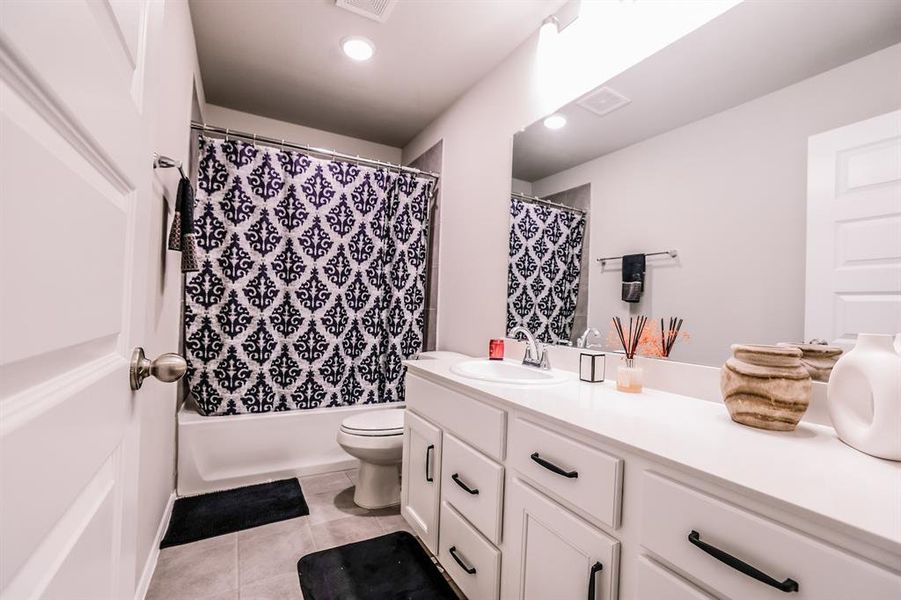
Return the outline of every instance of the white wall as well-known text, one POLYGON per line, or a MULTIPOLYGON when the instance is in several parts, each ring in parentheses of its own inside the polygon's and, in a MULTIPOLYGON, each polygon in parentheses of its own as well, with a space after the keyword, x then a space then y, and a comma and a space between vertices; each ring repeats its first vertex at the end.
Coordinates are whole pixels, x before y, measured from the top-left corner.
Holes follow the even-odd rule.
POLYGON ((526 181, 514 178, 513 177, 511 187, 513 193, 518 193, 526 195, 532 195, 532 184, 526 181))
MULTIPOLYGON (((858 121, 901 107, 901 45, 897 45, 770 94, 533 183, 535 194, 546 195, 590 182, 592 197, 591 257, 677 248, 678 260, 649 258, 648 290, 633 310, 658 317, 676 314, 686 319, 684 326, 694 339, 677 347, 675 360, 718 366, 727 358, 731 343, 771 343, 802 340, 804 322, 805 243, 807 139, 810 135, 858 121)), ((614 262, 603 272, 595 266, 590 273, 589 324, 606 331, 609 317, 629 310, 620 299, 620 269, 614 262)))
MULTIPOLYGON (((193 105, 197 59, 189 10, 185 0, 166 0, 153 14, 163 21, 158 35, 148 39, 147 109, 156 151, 179 160, 188 161, 190 148, 190 123, 193 105)), ((169 501, 175 489, 177 385, 149 381, 137 396, 139 439, 138 474, 135 573, 139 596, 156 558, 158 533, 169 501)), ((154 172, 153 220, 145 225, 151 229, 150 247, 145 249, 149 256, 148 275, 152 283, 142 344, 150 358, 179 349, 181 290, 180 254, 165 251, 167 226, 171 220, 178 177, 174 169, 159 169, 154 172)), ((197 91, 202 99, 202 88, 197 91)))
POLYGON ((438 337, 440 348, 476 355, 486 355, 488 339, 503 337, 505 326, 508 209, 512 166, 512 137, 515 132, 616 75, 734 5, 732 0, 723 2, 668 3, 646 2, 583 2, 579 19, 558 35, 539 40, 537 32, 488 75, 465 94, 404 148, 404 158, 411 161, 440 140, 444 140, 441 223, 438 337))
POLYGON ((283 139, 300 144, 337 151, 342 153, 400 164, 402 149, 274 119, 206 103, 204 117, 207 124, 278 139, 283 139))

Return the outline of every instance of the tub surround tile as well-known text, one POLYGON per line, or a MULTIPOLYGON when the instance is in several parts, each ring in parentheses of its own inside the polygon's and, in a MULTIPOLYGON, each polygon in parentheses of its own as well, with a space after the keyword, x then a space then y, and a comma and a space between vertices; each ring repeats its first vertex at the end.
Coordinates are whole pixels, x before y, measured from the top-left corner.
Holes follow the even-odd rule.
POLYGON ((305 522, 291 529, 277 531, 268 535, 252 536, 238 540, 238 561, 239 581, 242 588, 248 584, 292 572, 301 557, 314 551, 315 547, 309 523, 305 522))
POLYGON ((237 550, 237 534, 230 534, 161 550, 157 565, 146 596, 147 600, 196 600, 211 597, 225 597, 238 587, 237 550))

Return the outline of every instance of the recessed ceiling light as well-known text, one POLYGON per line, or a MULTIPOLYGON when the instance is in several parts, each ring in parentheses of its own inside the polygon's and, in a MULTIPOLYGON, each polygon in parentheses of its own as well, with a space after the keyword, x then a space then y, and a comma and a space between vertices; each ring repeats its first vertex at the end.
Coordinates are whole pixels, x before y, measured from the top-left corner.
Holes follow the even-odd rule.
POLYGON ((375 49, 374 44, 369 40, 363 37, 358 36, 348 37, 343 39, 341 45, 343 52, 350 58, 356 61, 367 61, 373 56, 375 49))
POLYGON ((561 128, 565 126, 567 122, 566 118, 560 114, 555 114, 546 118, 543 122, 544 126, 549 129, 556 130, 561 128))

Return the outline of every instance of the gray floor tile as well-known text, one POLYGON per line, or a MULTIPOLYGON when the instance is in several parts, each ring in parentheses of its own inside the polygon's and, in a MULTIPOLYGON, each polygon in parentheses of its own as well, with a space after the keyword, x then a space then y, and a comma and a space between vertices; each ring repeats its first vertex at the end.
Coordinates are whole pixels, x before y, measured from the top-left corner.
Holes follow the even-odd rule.
POLYGON ((354 489, 351 487, 337 494, 333 493, 317 494, 305 497, 310 509, 310 524, 316 524, 336 520, 352 516, 364 516, 370 512, 354 504, 353 499, 354 489))
POLYGON ((237 534, 230 534, 161 550, 157 565, 146 596, 147 600, 196 600, 228 593, 238 588, 237 569, 237 534))
POLYGON ((293 572, 262 580, 243 586, 240 591, 240 600, 302 600, 302 594, 300 588, 298 575, 295 568, 293 572))
POLYGON ((355 486, 358 480, 358 469, 352 469, 344 472, 355 486))
POLYGON ((311 525, 311 529, 317 550, 321 550, 378 536, 383 534, 382 528, 374 518, 351 516, 342 519, 311 525))
POLYGON ((389 515, 379 516, 376 518, 384 533, 391 533, 399 531, 406 531, 412 533, 412 530, 404 519, 399 513, 394 515, 389 515))
POLYGON ((305 496, 328 493, 334 494, 354 486, 353 482, 349 480, 344 471, 301 477, 300 483, 305 496))
POLYGON ((238 538, 238 558, 239 580, 242 589, 250 583, 296 572, 296 563, 303 556, 316 550, 309 525, 306 521, 294 520, 298 521, 293 527, 277 530, 267 535, 246 535, 238 538))

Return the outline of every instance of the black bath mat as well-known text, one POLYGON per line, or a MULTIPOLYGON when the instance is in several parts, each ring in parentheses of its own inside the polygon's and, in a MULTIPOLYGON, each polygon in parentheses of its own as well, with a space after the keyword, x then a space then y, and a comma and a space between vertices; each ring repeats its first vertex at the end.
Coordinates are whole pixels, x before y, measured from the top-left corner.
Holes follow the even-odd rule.
POLYGON ((159 548, 179 545, 275 522, 308 515, 309 511, 297 478, 278 481, 189 497, 179 498, 175 502, 166 534, 159 548))
POLYGON ((304 600, 456 600, 456 596, 428 555, 410 533, 402 531, 310 554, 299 559, 297 567, 304 600))

